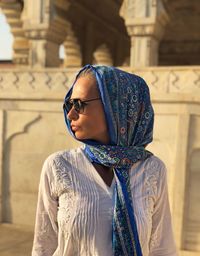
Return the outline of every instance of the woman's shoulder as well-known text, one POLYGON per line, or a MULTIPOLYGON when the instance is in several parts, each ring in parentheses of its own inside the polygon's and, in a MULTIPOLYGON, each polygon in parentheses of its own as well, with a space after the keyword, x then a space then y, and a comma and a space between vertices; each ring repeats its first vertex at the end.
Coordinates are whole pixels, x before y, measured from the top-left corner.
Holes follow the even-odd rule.
POLYGON ((44 165, 53 166, 58 163, 63 162, 67 163, 68 161, 69 163, 74 160, 73 159, 78 157, 82 152, 81 147, 77 148, 68 150, 63 150, 55 152, 48 156, 44 162, 44 165))
POLYGON ((154 177, 157 179, 155 180, 160 180, 160 183, 163 180, 165 180, 167 175, 167 169, 165 164, 158 156, 152 155, 144 161, 144 166, 143 166, 146 177, 154 177))
POLYGON ((163 172, 166 172, 166 166, 164 162, 157 156, 155 155, 153 155, 151 156, 144 161, 145 166, 147 169, 151 169, 163 172))
POLYGON ((58 151, 48 156, 43 165, 41 176, 41 179, 44 179, 46 177, 53 187, 56 195, 59 195, 63 190, 64 189, 69 188, 70 185, 71 187, 72 177, 72 172, 74 169, 75 161, 81 157, 82 152, 81 148, 77 148, 75 149, 58 151))
POLYGON ((72 169, 71 166, 75 166, 74 165, 77 161, 77 159, 81 159, 81 154, 83 154, 81 148, 82 147, 77 148, 68 150, 64 150, 55 152, 48 156, 44 162, 43 166, 42 171, 43 174, 48 176, 55 177, 60 176, 60 173, 67 173, 72 169))
POLYGON ((147 191, 153 195, 157 197, 161 192, 163 187, 165 186, 167 180, 166 169, 164 162, 158 157, 154 155, 151 156, 144 160, 139 162, 138 166, 134 169, 133 170, 131 174, 132 184, 134 184, 133 188, 134 192, 136 188, 141 187, 145 190, 137 190, 140 191, 147 191))

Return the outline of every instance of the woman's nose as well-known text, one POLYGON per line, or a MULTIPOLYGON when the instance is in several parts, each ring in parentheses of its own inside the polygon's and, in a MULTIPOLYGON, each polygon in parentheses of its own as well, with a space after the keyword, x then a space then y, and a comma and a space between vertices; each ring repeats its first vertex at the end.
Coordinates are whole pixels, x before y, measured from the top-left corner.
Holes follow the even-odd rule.
POLYGON ((79 115, 73 107, 72 107, 70 111, 68 112, 67 117, 69 120, 77 120, 79 117, 79 115))

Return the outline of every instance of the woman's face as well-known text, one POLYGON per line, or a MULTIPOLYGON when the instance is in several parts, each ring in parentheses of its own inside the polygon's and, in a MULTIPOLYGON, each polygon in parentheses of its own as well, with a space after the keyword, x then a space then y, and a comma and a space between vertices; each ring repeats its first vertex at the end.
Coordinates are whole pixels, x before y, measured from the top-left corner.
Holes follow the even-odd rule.
MULTIPOLYGON (((89 101, 84 108, 84 113, 77 113, 75 109, 72 107, 67 116, 70 121, 71 119, 71 127, 77 139, 92 139, 100 142, 103 144, 109 144, 109 138, 107 126, 104 112, 102 103, 100 99, 99 100, 89 101)), ((96 98, 101 98, 96 84, 95 79, 88 76, 78 78, 73 88, 71 99, 89 100, 96 98)))

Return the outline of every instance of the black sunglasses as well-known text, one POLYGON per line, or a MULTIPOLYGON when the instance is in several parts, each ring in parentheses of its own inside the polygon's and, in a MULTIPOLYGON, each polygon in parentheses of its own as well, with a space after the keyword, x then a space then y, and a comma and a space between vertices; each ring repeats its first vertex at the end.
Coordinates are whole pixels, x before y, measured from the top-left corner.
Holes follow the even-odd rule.
POLYGON ((101 98, 97 98, 86 100, 82 100, 77 98, 75 99, 66 99, 63 105, 63 109, 67 111, 68 114, 69 112, 73 107, 77 113, 80 114, 84 112, 84 109, 88 102, 95 101, 95 100, 99 100, 101 98))

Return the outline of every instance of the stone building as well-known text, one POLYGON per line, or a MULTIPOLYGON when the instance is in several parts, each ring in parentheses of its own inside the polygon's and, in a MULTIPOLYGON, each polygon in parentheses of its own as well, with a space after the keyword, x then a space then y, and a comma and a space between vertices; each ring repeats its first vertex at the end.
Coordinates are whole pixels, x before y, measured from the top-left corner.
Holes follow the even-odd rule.
POLYGON ((179 255, 186 256, 200 255, 200 194, 198 190, 200 183, 200 31, 200 0, 103 0, 99 1, 85 0, 56 0, 50 1, 34 0, 0 0, 0 7, 5 15, 14 37, 13 50, 13 66, 6 68, 0 68, 0 222, 7 222, 16 225, 33 227, 34 223, 39 177, 43 161, 50 153, 65 148, 77 147, 77 143, 66 133, 63 120, 62 107, 63 98, 70 84, 71 78, 79 67, 87 63, 114 65, 135 73, 143 77, 149 85, 156 116, 154 142, 148 147, 165 162, 168 168, 169 195, 173 220, 174 231, 179 255), (61 44, 65 51, 65 57, 62 63, 59 57, 59 49, 61 44))

